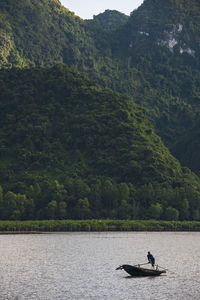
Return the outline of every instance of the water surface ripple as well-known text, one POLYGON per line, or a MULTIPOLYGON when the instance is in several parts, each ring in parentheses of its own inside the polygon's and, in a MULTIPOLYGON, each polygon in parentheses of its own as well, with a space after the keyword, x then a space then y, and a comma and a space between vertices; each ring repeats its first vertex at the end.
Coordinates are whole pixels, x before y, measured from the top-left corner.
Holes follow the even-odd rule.
POLYGON ((186 233, 165 232, 161 233, 139 232, 106 232, 102 233, 63 233, 24 235, 0 235, 0 256, 1 260, 0 275, 0 300, 8 299, 19 300, 27 299, 48 300, 87 300, 157 300, 200 300, 200 233, 186 233), (134 264, 146 262, 147 251, 151 251, 156 258, 156 263, 169 269, 166 276, 139 278, 131 278, 122 270, 114 270, 121 264, 134 264))

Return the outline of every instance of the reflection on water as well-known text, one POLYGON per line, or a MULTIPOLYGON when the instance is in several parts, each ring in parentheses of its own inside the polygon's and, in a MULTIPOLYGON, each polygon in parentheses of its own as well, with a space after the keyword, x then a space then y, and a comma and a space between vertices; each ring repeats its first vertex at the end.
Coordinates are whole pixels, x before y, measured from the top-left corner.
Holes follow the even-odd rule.
POLYGON ((200 287, 200 233, 160 233, 130 232, 126 233, 120 232, 111 232, 109 233, 66 233, 26 235, 0 235, 0 255, 1 259, 0 278, 0 299, 25 299, 54 300, 58 299, 85 300, 108 300, 112 299, 120 300, 139 299, 160 300, 182 300, 199 299, 200 287), (122 270, 115 270, 120 264, 141 264, 146 262, 147 251, 151 251, 156 259, 156 264, 168 268, 167 274, 157 277, 134 278, 129 276, 122 270))

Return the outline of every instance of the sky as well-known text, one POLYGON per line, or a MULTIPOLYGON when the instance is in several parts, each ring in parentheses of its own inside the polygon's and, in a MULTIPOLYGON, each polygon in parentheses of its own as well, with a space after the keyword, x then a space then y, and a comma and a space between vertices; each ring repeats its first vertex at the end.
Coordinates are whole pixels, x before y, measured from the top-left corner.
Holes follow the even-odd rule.
POLYGON ((61 4, 67 8, 71 11, 73 11, 75 14, 83 19, 92 19, 93 15, 97 15, 100 13, 104 12, 106 9, 115 10, 119 11, 128 15, 135 9, 143 3, 143 0, 60 0, 61 4))

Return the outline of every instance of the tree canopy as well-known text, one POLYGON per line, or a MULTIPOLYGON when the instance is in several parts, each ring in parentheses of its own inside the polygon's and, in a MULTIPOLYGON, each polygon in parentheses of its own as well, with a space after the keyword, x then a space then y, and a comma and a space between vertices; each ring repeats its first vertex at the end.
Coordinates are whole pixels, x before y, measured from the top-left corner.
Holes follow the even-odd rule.
POLYGON ((2 217, 15 219, 28 217, 39 218, 63 218, 67 216, 75 218, 97 217, 134 218, 140 217, 147 218, 151 215, 150 211, 159 209, 158 218, 165 214, 165 209, 169 206, 180 210, 180 217, 192 217, 195 211, 199 209, 200 189, 200 180, 188 169, 182 168, 180 164, 170 153, 156 134, 153 127, 146 117, 145 110, 140 108, 128 97, 104 88, 77 71, 73 68, 69 68, 63 65, 57 65, 51 68, 20 69, 0 70, 1 93, 0 112, 0 167, 0 181, 3 188, 2 204, 4 208, 2 217), (182 203, 187 198, 186 212, 181 215, 182 203))

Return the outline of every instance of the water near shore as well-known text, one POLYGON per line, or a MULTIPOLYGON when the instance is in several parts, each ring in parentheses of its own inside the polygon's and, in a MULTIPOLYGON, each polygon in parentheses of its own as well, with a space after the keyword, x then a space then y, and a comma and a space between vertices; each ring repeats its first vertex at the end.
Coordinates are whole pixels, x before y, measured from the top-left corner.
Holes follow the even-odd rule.
POLYGON ((102 233, 65 233, 17 235, 0 235, 0 255, 1 259, 0 278, 0 299, 20 299, 55 300, 59 299, 82 300, 130 300, 138 300, 142 299, 155 300, 166 300, 171 299, 182 300, 199 299, 200 287, 200 233, 162 232, 106 232, 102 233), (169 269, 166 275, 154 278, 131 278, 123 271, 116 271, 115 268, 121 264, 131 264, 144 263, 146 259, 146 253, 149 249, 156 258, 156 263, 169 269))

